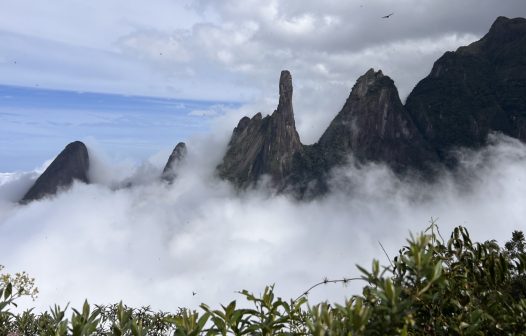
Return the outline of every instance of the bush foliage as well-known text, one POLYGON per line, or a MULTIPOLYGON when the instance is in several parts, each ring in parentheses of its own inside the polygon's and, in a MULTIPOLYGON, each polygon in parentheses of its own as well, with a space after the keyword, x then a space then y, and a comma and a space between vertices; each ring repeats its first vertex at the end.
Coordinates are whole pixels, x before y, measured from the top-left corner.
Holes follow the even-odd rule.
MULTIPOLYGON (((462 227, 455 228, 447 241, 443 240, 436 226, 433 222, 426 232, 409 238, 396 257, 386 266, 381 266, 375 259, 370 270, 358 266, 366 283, 362 294, 353 296, 342 304, 321 303, 311 306, 307 299, 308 292, 296 299, 287 301, 274 295, 273 286, 268 286, 260 296, 244 291, 239 292, 251 304, 250 308, 238 308, 235 300, 215 310, 203 303, 198 311, 183 308, 174 313, 154 312, 148 307, 136 309, 120 304, 91 307, 86 301, 81 310, 63 308, 56 306, 36 315, 31 309, 18 314, 11 311, 20 296, 37 296, 33 280, 25 272, 11 276, 3 273, 0 278, 0 335, 41 335, 46 336, 129 335, 133 336, 154 335, 353 335, 526 335, 526 242, 523 232, 514 231, 511 240, 502 248, 494 241, 475 243, 471 241, 468 231, 462 227)), ((319 284, 353 281, 357 279, 325 280, 319 284)))

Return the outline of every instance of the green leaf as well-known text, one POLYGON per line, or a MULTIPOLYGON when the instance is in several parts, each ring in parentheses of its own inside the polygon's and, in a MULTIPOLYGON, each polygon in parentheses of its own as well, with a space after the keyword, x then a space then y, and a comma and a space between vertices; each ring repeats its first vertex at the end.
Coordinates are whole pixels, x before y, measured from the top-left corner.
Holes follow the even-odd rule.
POLYGON ((6 300, 11 296, 12 292, 12 283, 10 282, 8 282, 6 287, 5 290, 4 295, 4 299, 6 300))
POLYGON ((204 314, 199 318, 197 325, 199 331, 201 331, 204 327, 210 316, 210 315, 208 312, 204 314))
POLYGON ((439 279, 442 274, 442 262, 440 261, 438 261, 434 268, 433 275, 431 282, 434 282, 439 279))
POLYGON ((89 316, 90 307, 89 306, 87 299, 86 299, 83 305, 83 309, 82 316, 86 318, 89 316))
POLYGON ((372 265, 373 274, 376 278, 378 276, 379 272, 379 261, 375 259, 374 258, 372 265))

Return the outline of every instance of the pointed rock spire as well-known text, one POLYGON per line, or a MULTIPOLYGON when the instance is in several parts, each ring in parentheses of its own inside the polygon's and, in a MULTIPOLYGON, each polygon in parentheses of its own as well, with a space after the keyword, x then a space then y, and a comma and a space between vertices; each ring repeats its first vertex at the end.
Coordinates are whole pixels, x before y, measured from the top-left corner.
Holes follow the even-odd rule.
POLYGON ((279 84, 279 101, 278 106, 271 116, 262 117, 261 113, 256 114, 253 118, 244 117, 239 121, 238 125, 234 130, 225 155, 222 162, 217 169, 220 177, 230 180, 240 189, 255 184, 264 175, 270 176, 271 182, 274 186, 281 188, 285 177, 290 172, 293 155, 297 152, 302 150, 302 145, 296 130, 292 104, 292 95, 293 91, 291 73, 285 70, 281 72, 279 84))
POLYGON ((290 72, 286 70, 281 71, 279 86, 279 97, 278 110, 287 113, 292 113, 292 96, 293 92, 292 79, 290 72))
POLYGON ((44 172, 42 173, 22 199, 20 203, 27 203, 33 200, 37 200, 47 196, 55 195, 61 189, 67 188, 76 180, 81 181, 85 183, 89 183, 88 175, 89 163, 89 156, 86 146, 81 141, 76 141, 67 145, 64 150, 60 153, 44 172))
POLYGON ((187 154, 187 148, 185 142, 179 142, 175 147, 170 156, 163 170, 162 175, 162 179, 166 181, 171 182, 177 177, 177 171, 180 165, 181 165, 187 154))

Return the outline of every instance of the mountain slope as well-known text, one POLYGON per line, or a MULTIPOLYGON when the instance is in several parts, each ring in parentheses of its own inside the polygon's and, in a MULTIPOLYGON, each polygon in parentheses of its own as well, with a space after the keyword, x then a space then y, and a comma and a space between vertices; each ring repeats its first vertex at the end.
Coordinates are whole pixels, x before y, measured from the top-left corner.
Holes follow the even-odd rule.
POLYGON ((521 140, 526 141, 526 20, 522 18, 510 19, 499 17, 494 23, 488 33, 480 40, 468 46, 459 48, 456 52, 447 52, 435 62, 431 72, 427 77, 418 83, 407 99, 406 108, 425 137, 439 152, 443 158, 447 157, 448 151, 456 147, 466 147, 475 148, 484 145, 489 132, 498 131, 521 140))
POLYGON ((76 180, 81 181, 85 183, 89 183, 88 175, 89 163, 89 156, 86 146, 81 141, 76 141, 67 145, 64 150, 60 153, 44 172, 40 175, 33 185, 21 200, 22 204, 56 194, 60 189, 66 189, 76 180))

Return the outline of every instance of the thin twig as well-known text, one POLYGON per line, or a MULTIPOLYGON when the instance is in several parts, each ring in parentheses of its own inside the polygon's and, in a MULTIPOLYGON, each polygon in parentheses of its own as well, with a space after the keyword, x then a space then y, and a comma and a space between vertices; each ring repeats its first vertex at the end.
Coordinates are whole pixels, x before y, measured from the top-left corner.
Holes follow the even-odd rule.
POLYGON ((438 224, 437 226, 436 222, 438 221, 439 217, 435 218, 431 217, 430 221, 430 225, 426 230, 427 232, 430 228, 433 236, 435 236, 434 233, 434 229, 436 228, 437 233, 441 240, 442 240, 442 244, 446 243, 439 230, 438 224))
POLYGON ((378 241, 378 242, 387 258, 391 266, 394 268, 394 265, 391 260, 388 254, 380 241, 378 241))
POLYGON ((319 286, 331 283, 341 283, 346 284, 350 281, 359 280, 369 281, 367 279, 360 277, 357 277, 353 278, 346 278, 342 279, 330 280, 326 278, 322 281, 313 285, 309 289, 305 291, 295 299, 292 301, 294 302, 301 298, 301 297, 306 296, 310 293, 310 291, 319 286))

